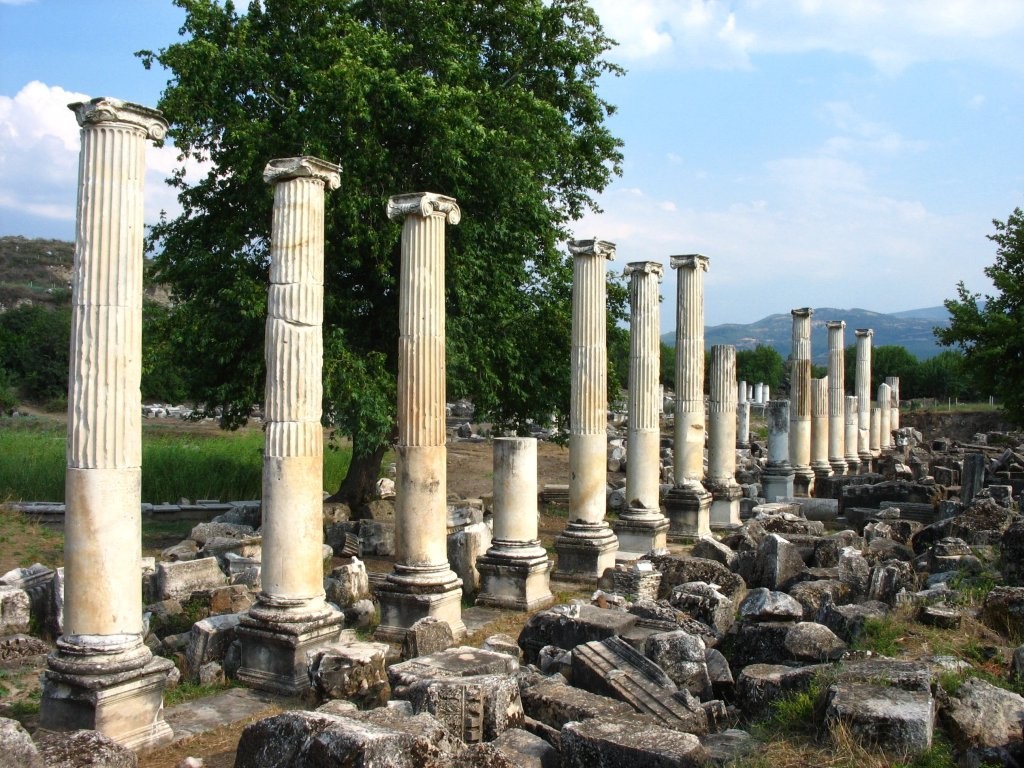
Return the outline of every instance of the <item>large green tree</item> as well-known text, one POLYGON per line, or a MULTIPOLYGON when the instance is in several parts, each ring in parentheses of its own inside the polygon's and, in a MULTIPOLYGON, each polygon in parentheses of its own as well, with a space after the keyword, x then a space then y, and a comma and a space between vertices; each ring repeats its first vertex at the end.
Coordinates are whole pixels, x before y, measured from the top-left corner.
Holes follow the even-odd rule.
POLYGON ((243 12, 230 2, 175 0, 186 12, 181 41, 160 50, 139 52, 145 66, 163 65, 171 74, 158 105, 171 123, 169 134, 184 158, 205 161, 210 171, 197 180, 174 175, 184 212, 155 226, 152 236, 158 279, 173 286, 175 348, 192 361, 188 387, 193 399, 229 427, 243 423, 264 393, 263 339, 272 194, 261 173, 269 159, 308 154, 342 165, 342 188, 327 195, 325 301, 325 417, 354 442, 353 468, 336 496, 358 503, 373 480, 393 430, 397 337, 397 284, 400 226, 385 219, 385 202, 391 194, 429 190, 455 196, 462 209, 462 223, 448 228, 446 280, 449 397, 471 397, 481 416, 512 427, 566 413, 568 402, 571 265, 562 247, 570 222, 595 207, 594 197, 620 169, 620 144, 604 124, 614 108, 596 94, 599 77, 620 71, 602 57, 612 44, 585 0, 507 0, 503 2, 375 0, 253 0, 243 12))
POLYGON ((752 384, 759 382, 768 384, 771 391, 779 393, 784 381, 785 366, 784 360, 780 353, 772 347, 759 344, 753 349, 738 350, 736 354, 737 379, 752 384))
POLYGON ((1018 206, 1005 221, 993 220, 995 232, 987 236, 996 246, 996 259, 984 271, 993 284, 995 293, 983 296, 969 291, 962 281, 957 286, 957 298, 946 300, 944 304, 950 314, 950 325, 945 328, 936 328, 934 332, 940 343, 946 346, 957 346, 962 350, 974 381, 998 397, 1009 417, 1019 424, 1024 424, 1024 331, 1024 212, 1018 206))

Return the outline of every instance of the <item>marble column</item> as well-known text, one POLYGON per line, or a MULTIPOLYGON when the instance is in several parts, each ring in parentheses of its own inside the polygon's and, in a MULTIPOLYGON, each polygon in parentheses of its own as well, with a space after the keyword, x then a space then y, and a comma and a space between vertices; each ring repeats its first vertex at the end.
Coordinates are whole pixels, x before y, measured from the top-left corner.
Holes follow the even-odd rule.
POLYGON ((873 329, 858 329, 855 332, 856 344, 855 393, 858 399, 858 419, 857 444, 856 448, 861 464, 861 472, 870 470, 872 456, 870 447, 871 393, 871 373, 872 345, 873 329))
POLYGON ((768 429, 767 449, 768 453, 768 460, 761 478, 763 494, 767 502, 773 502, 780 498, 791 498, 793 494, 793 485, 794 473, 789 457, 790 404, 788 400, 771 400, 766 405, 766 418, 768 429))
POLYGON ((845 321, 830 321, 825 324, 828 332, 829 420, 828 460, 835 475, 844 475, 848 469, 845 459, 845 396, 844 337, 845 321))
POLYGON ((565 530, 554 540, 557 557, 556 576, 563 579, 585 581, 595 580, 614 564, 618 541, 605 519, 607 472, 607 433, 606 262, 614 257, 615 247, 613 243, 596 239, 569 242, 569 249, 573 256, 572 329, 569 459, 570 463, 569 522, 565 530))
MULTIPOLYGON (((899 377, 890 376, 886 378, 885 383, 889 385, 890 389, 890 433, 897 432, 900 428, 900 381, 899 377)), ((894 441, 890 438, 890 445, 894 445, 894 441)))
POLYGON ((345 616, 326 603, 323 582, 323 445, 322 408, 324 229, 325 191, 340 186, 340 167, 313 157, 294 157, 269 161, 263 179, 274 187, 270 256, 270 280, 265 340, 266 371, 262 511, 262 589, 250 611, 242 615, 237 632, 242 649, 238 678, 254 687, 286 695, 299 695, 310 688, 305 653, 338 640, 345 616))
POLYGON ((790 462, 794 470, 794 495, 801 497, 809 497, 815 474, 810 465, 811 443, 811 416, 812 408, 811 385, 811 322, 813 310, 809 308, 792 309, 792 349, 790 357, 790 429, 789 438, 790 462))
POLYGON ((736 422, 735 418, 736 402, 736 348, 729 345, 715 345, 711 350, 709 401, 709 424, 707 485, 713 497, 710 512, 712 528, 730 528, 740 525, 739 500, 742 496, 742 489, 735 479, 736 465, 736 422))
POLYGON ((844 424, 845 434, 844 441, 845 459, 848 474, 857 474, 860 470, 860 459, 857 450, 858 428, 858 398, 855 394, 845 396, 844 424))
POLYGON ((764 405, 763 388, 763 382, 758 382, 754 384, 754 400, 755 404, 760 405, 764 405))
POLYGON ((447 556, 447 506, 445 392, 445 224, 458 224, 462 213, 453 198, 433 193, 410 193, 391 197, 386 205, 388 218, 403 220, 399 290, 398 411, 396 506, 396 560, 394 569, 376 589, 380 605, 380 622, 374 637, 389 642, 401 642, 409 628, 420 618, 431 617, 448 622, 457 640, 467 633, 461 617, 462 582, 449 566, 447 556))
POLYGON ((811 384, 811 398, 812 402, 811 425, 810 466, 814 473, 816 480, 829 477, 832 473, 832 468, 828 459, 829 433, 830 422, 829 415, 829 381, 827 377, 812 379, 811 384))
POLYGON ((81 129, 76 236, 72 282, 71 333, 65 490, 66 506, 64 556, 65 571, 63 632, 43 671, 40 726, 50 730, 93 729, 130 748, 153 747, 171 739, 172 731, 163 719, 162 695, 172 662, 154 656, 143 642, 141 550, 141 358, 145 151, 147 141, 163 139, 167 125, 160 112, 109 97, 71 105, 81 129))
POLYGON ((666 514, 670 520, 669 539, 678 540, 710 535, 710 507, 712 498, 703 485, 705 432, 704 371, 704 274, 709 268, 709 259, 702 254, 672 256, 671 266, 677 273, 675 370, 676 404, 674 427, 674 449, 673 486, 664 499, 666 514))
POLYGON ((883 383, 879 385, 877 392, 877 405, 880 411, 879 426, 879 446, 881 451, 887 450, 892 446, 891 423, 891 389, 888 383, 883 383))
POLYGON ((660 372, 660 283, 664 267, 658 262, 645 261, 628 263, 625 274, 629 278, 630 312, 630 365, 629 369, 626 492, 627 505, 614 526, 621 553, 645 553, 666 548, 669 521, 660 511, 660 425, 658 387, 660 372))
POLYGON ((739 449, 748 449, 751 447, 750 440, 750 403, 744 400, 737 404, 737 438, 736 447, 739 449))
POLYGON ((871 407, 870 420, 869 447, 871 452, 872 460, 876 458, 880 455, 880 439, 881 417, 881 410, 876 406, 871 407))
POLYGON ((535 438, 502 437, 493 439, 493 536, 490 548, 475 561, 480 575, 480 592, 475 605, 531 612, 546 607, 555 602, 548 583, 552 564, 538 537, 537 442, 535 438))

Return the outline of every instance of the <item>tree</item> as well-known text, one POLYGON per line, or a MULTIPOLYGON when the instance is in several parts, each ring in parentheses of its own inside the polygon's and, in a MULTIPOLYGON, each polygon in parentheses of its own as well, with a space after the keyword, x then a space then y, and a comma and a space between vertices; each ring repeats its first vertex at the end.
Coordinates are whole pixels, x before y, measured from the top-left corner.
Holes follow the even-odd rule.
POLYGON ((951 315, 948 328, 935 328, 934 332, 941 345, 960 347, 971 374, 979 384, 998 397, 1008 415, 1015 423, 1024 424, 1024 388, 1020 385, 1024 377, 1024 211, 1017 206, 1005 222, 994 219, 995 232, 986 237, 997 245, 995 262, 983 270, 996 290, 992 296, 970 292, 962 281, 957 284, 957 298, 947 300, 943 303, 951 315))
MULTIPOLYGON (((918 375, 919 363, 916 357, 901 345, 883 345, 872 348, 872 364, 871 391, 872 397, 876 397, 878 387, 889 377, 898 377, 900 381, 900 395, 901 399, 919 396, 918 375)), ((854 381, 848 378, 848 382, 854 381)))
POLYGON ((736 354, 737 380, 752 384, 760 382, 769 384, 770 391, 780 392, 784 377, 784 360, 780 353, 772 347, 759 344, 752 350, 738 350, 736 354))
POLYGON ((7 381, 7 388, 17 389, 25 399, 40 403, 59 402, 66 398, 68 381, 71 316, 71 307, 67 304, 54 307, 40 304, 25 304, 0 315, 0 371, 7 371, 1 378, 7 381))
POLYGON ((446 279, 449 397, 472 397, 481 417, 521 430, 529 418, 544 421, 568 411, 571 264, 561 246, 571 221, 596 206, 593 198, 621 168, 620 143, 604 125, 613 108, 595 93, 599 76, 621 72, 602 57, 612 44, 585 0, 510 0, 501 4, 450 0, 430 4, 388 0, 253 0, 242 14, 229 2, 175 0, 186 12, 182 41, 156 52, 138 52, 146 68, 158 62, 172 74, 158 105, 171 122, 169 134, 183 157, 207 161, 210 171, 193 184, 180 170, 169 181, 178 188, 183 214, 157 224, 150 242, 156 254, 156 278, 173 286, 175 349, 194 360, 187 387, 205 413, 218 412, 223 427, 239 426, 262 399, 264 368, 262 349, 272 198, 261 172, 269 159, 310 154, 342 165, 342 187, 327 196, 325 300, 325 417, 353 439, 353 463, 336 497, 358 504, 372 485, 394 427, 394 379, 397 367, 397 285, 400 227, 385 220, 384 205, 390 194, 428 190, 456 196, 464 213, 460 226, 448 228, 446 279))

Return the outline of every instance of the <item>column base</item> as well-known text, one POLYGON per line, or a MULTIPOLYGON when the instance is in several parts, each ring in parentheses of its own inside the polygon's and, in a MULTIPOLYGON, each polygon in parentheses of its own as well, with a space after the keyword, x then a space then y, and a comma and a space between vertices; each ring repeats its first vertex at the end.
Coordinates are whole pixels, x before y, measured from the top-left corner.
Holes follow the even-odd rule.
POLYGON ((533 611, 548 607, 554 603, 554 598, 550 590, 550 574, 553 564, 538 542, 532 542, 540 552, 532 557, 523 557, 493 546, 487 553, 477 558, 476 563, 480 578, 480 592, 474 605, 521 611, 533 611))
POLYGON ((865 474, 872 472, 874 468, 873 463, 873 455, 869 452, 863 452, 858 455, 860 466, 860 472, 865 474))
POLYGON ((254 688, 288 696, 301 696, 311 688, 306 657, 308 651, 337 642, 340 638, 345 615, 329 606, 313 617, 305 616, 300 620, 289 620, 287 611, 273 611, 256 605, 249 612, 242 615, 236 633, 241 645, 241 665, 237 674, 238 679, 254 688))
POLYGON ((675 485, 666 495, 664 500, 666 515, 669 521, 669 528, 667 532, 667 541, 684 542, 711 535, 710 520, 710 510, 712 495, 699 484, 675 485))
POLYGON ((613 524, 613 529, 618 540, 620 557, 625 553, 647 554, 653 550, 665 550, 667 543, 667 535, 670 525, 669 520, 656 509, 630 508, 613 524))
POLYGON ((842 458, 830 458, 829 463, 832 473, 836 476, 842 476, 846 474, 848 469, 846 461, 842 458))
POLYGON ((42 696, 40 710, 40 727, 53 731, 94 730, 133 750, 154 748, 167 743, 173 738, 173 732, 163 718, 163 696, 168 674, 174 665, 170 660, 152 657, 144 645, 141 665, 127 669, 120 663, 102 653, 93 656, 86 653, 64 654, 58 640, 58 649, 48 657, 48 667, 42 674, 42 696), (84 674, 74 671, 76 666, 90 671, 84 674), (109 665, 109 671, 99 671, 109 665))
POLYGON ((554 577, 561 580, 588 583, 594 582, 609 568, 613 568, 615 564, 615 554, 619 547, 617 538, 607 523, 593 524, 575 521, 569 524, 563 533, 556 538, 554 544, 556 553, 558 557, 554 577))
POLYGON ((454 639, 458 641, 465 637, 467 630, 461 616, 462 581, 446 564, 441 568, 428 568, 420 569, 413 566, 396 565, 394 570, 384 582, 375 586, 375 595, 379 601, 380 621, 373 638, 380 642, 399 644, 403 642, 408 631, 416 621, 429 617, 446 621, 451 628, 454 639))
POLYGON ((815 479, 822 478, 826 478, 831 476, 833 472, 831 465, 827 462, 817 462, 811 464, 811 468, 814 474, 815 479))
POLYGON ((713 530, 733 530, 742 526, 739 501, 743 495, 742 489, 736 482, 715 487, 709 487, 712 497, 710 512, 710 525, 713 530))
POLYGON ((815 475, 810 466, 795 466, 793 482, 794 497, 803 498, 810 498, 812 493, 815 475))
POLYGON ((781 467, 767 467, 761 478, 762 492, 767 502, 771 503, 780 498, 793 498, 795 489, 795 473, 790 466, 786 465, 781 467))
POLYGON ((848 475, 855 475, 860 473, 860 464, 859 457, 854 457, 846 456, 845 461, 848 475))

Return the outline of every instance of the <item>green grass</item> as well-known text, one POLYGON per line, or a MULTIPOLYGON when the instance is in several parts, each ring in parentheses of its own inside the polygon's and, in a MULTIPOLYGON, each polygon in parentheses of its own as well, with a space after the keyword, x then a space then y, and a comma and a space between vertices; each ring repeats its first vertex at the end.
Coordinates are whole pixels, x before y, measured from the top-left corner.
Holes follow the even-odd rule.
POLYGON ((164 707, 171 707, 198 699, 207 697, 239 686, 234 681, 228 681, 223 684, 196 684, 183 682, 172 688, 165 690, 164 695, 164 707))
POLYGON ((905 623, 891 616, 879 619, 869 618, 865 621, 862 634, 852 646, 853 650, 868 651, 890 657, 899 656, 901 648, 900 642, 908 630, 905 623))
MULTIPOLYGON (((143 429, 142 500, 151 503, 176 502, 179 498, 231 500, 258 499, 261 495, 263 432, 252 429, 234 432, 195 433, 159 427, 143 429)), ((66 435, 64 428, 29 417, 14 419, 0 418, 0 500, 35 501, 63 501, 66 435)), ((346 448, 324 452, 324 489, 336 490, 348 467, 352 453, 346 448)))

